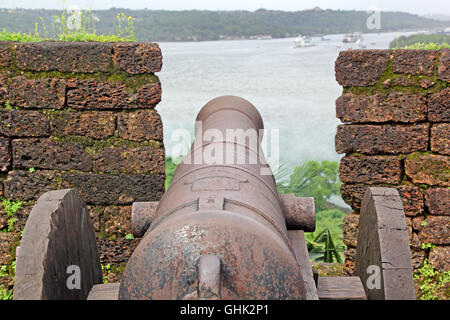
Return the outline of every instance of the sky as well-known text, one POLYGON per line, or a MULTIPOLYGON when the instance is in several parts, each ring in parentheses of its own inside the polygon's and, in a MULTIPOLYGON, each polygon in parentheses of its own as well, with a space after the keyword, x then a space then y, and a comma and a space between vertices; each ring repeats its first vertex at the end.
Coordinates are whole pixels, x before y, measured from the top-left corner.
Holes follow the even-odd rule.
POLYGON ((0 0, 0 8, 29 8, 36 9, 40 8, 49 9, 57 9, 65 7, 74 6, 83 9, 107 9, 113 7, 119 8, 140 9, 145 9, 188 10, 193 9, 216 10, 247 10, 252 11, 262 8, 274 10, 295 11, 309 9, 317 6, 323 9, 362 10, 367 10, 373 7, 382 11, 400 11, 418 14, 439 14, 450 15, 450 1, 446 0, 403 0, 399 1, 391 0, 293 0, 146 0, 64 0, 0 0))

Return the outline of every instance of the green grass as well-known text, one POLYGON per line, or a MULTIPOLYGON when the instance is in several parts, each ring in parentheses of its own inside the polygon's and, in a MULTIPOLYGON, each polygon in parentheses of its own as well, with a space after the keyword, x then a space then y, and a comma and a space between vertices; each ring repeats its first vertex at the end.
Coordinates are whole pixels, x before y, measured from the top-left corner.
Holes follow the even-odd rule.
POLYGON ((97 34, 92 16, 90 11, 82 11, 80 29, 72 30, 68 28, 68 21, 71 15, 68 11, 64 10, 60 16, 54 16, 53 20, 57 22, 51 22, 49 26, 44 23, 44 19, 41 17, 40 22, 35 22, 35 29, 34 33, 10 32, 4 29, 0 32, 0 41, 27 42, 39 42, 53 40, 68 42, 118 42, 137 41, 134 31, 134 18, 127 16, 123 13, 117 14, 116 18, 117 20, 114 24, 115 32, 110 34, 97 34))

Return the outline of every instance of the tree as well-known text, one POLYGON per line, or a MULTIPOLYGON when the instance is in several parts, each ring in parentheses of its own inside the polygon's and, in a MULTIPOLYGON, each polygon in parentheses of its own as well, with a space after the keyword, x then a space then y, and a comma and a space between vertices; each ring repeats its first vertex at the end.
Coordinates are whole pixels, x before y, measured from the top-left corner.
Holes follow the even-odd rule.
POLYGON ((290 175, 289 180, 278 177, 277 189, 279 193, 293 193, 298 197, 314 197, 315 200, 316 210, 319 211, 326 209, 325 204, 329 201, 332 196, 340 194, 340 183, 338 175, 338 171, 339 167, 338 162, 324 160, 320 162, 319 161, 309 160, 295 168, 293 173, 290 175))

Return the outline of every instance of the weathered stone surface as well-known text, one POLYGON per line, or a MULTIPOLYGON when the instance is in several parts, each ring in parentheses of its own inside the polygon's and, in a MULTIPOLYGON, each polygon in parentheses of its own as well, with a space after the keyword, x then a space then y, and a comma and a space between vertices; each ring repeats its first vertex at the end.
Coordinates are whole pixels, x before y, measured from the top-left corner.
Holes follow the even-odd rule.
POLYGON ((425 194, 425 203, 428 208, 429 213, 433 215, 450 215, 450 189, 446 188, 428 188, 425 194))
POLYGON ((98 109, 102 110, 109 109, 114 110, 119 109, 136 108, 136 97, 130 94, 124 84, 116 82, 112 83, 98 82, 95 80, 72 80, 68 82, 67 103, 68 107, 76 109, 81 109, 85 110, 92 109, 98 109))
POLYGON ((159 173, 164 174, 164 170, 165 162, 163 149, 156 149, 151 146, 144 146, 135 148, 121 147, 116 148, 111 146, 102 150, 95 158, 95 172, 122 173, 129 173, 131 174, 136 173, 140 174, 145 173, 159 173))
POLYGON ((344 252, 345 260, 343 269, 346 275, 348 276, 352 276, 355 274, 356 268, 356 248, 348 247, 344 252))
POLYGON ((445 81, 450 82, 450 66, 449 68, 450 62, 450 49, 440 49, 439 52, 438 74, 438 78, 445 81))
POLYGON ((342 225, 343 233, 343 241, 345 245, 352 247, 357 247, 358 230, 359 216, 360 215, 352 214, 347 214, 343 219, 342 225))
POLYGON ((104 230, 108 236, 114 235, 120 237, 124 237, 131 232, 131 206, 106 206, 103 212, 102 218, 104 225, 105 229, 104 230))
POLYGON ((431 140, 430 142, 432 151, 443 154, 450 155, 450 123, 443 123, 441 124, 436 124, 431 127, 431 140))
POLYGON ((104 209, 105 208, 101 206, 91 205, 87 205, 87 206, 95 232, 100 232, 100 226, 102 222, 101 219, 104 209))
POLYGON ((110 240, 106 239, 98 239, 98 245, 100 257, 102 264, 108 264, 106 263, 114 264, 118 264, 123 263, 128 261, 132 253, 138 245, 140 241, 140 239, 127 240, 125 239, 110 240))
POLYGON ((407 228, 401 200, 397 190, 393 188, 371 187, 366 190, 363 200, 358 228, 359 229, 357 243, 358 243, 356 261, 356 274, 360 277, 369 300, 415 300, 413 273, 407 228), (382 283, 381 288, 369 288, 367 282, 370 275, 367 271, 370 266, 378 266, 382 273, 382 283))
POLYGON ((48 191, 58 189, 59 187, 59 173, 55 171, 39 170, 32 173, 28 171, 16 170, 9 172, 7 178, 4 182, 4 188, 5 198, 16 201, 23 201, 36 200, 39 196, 48 191))
POLYGON ((159 72, 162 67, 162 55, 158 44, 154 43, 118 43, 114 45, 114 59, 119 69, 131 74, 138 74, 159 72))
POLYGON ((12 137, 44 137, 49 135, 49 120, 45 115, 36 111, 20 110, 16 110, 0 110, 0 135, 12 137))
POLYGON ((428 120, 431 122, 450 122, 450 88, 446 88, 430 95, 428 102, 428 120))
POLYGON ((9 66, 12 60, 12 53, 10 49, 10 43, 8 42, 0 42, 0 67, 5 67, 9 66))
POLYGON ((65 99, 66 81, 61 79, 45 78, 37 80, 29 80, 22 76, 11 78, 11 84, 9 88, 9 95, 10 105, 17 106, 24 108, 38 108, 61 109, 64 107, 65 99))
POLYGON ((411 225, 413 229, 413 230, 418 231, 422 230, 422 225, 424 218, 425 220, 424 216, 419 216, 414 218, 413 217, 411 225))
POLYGON ((345 87, 354 86, 367 86, 374 85, 386 69, 389 60, 390 50, 346 50, 340 52, 335 64, 336 80, 337 78, 338 83, 345 87))
POLYGON ((140 106, 144 108, 149 108, 153 107, 158 104, 161 100, 162 92, 161 85, 158 81, 157 83, 150 83, 143 86, 138 90, 137 97, 137 101, 139 105, 140 106))
POLYGON ((393 63, 392 65, 394 73, 402 73, 414 75, 425 75, 432 76, 434 72, 436 54, 436 50, 393 50, 393 63))
POLYGON ((392 125, 390 124, 380 125, 352 124, 350 125, 338 125, 335 141, 337 153, 348 153, 385 154, 389 154, 410 153, 416 151, 426 151, 428 147, 429 133, 429 124, 407 125, 392 125))
POLYGON ((440 245, 446 245, 450 244, 450 216, 428 216, 421 224, 421 229, 418 236, 422 243, 430 243, 440 245))
POLYGON ((396 86, 413 86, 417 85, 417 82, 408 75, 409 76, 402 75, 400 75, 393 80, 393 85, 396 86))
POLYGON ((420 268, 423 264, 425 257, 425 251, 420 249, 416 249, 416 248, 411 250, 411 260, 413 268, 415 271, 420 268))
POLYGON ((0 171, 4 172, 8 170, 10 166, 11 162, 11 154, 10 141, 9 139, 4 137, 0 137, 0 171))
POLYGON ((140 111, 119 114, 118 119, 118 133, 120 137, 128 140, 137 141, 155 140, 159 141, 163 141, 163 134, 161 117, 156 110, 138 110, 140 111))
POLYGON ((75 170, 90 171, 93 166, 93 158, 87 153, 82 145, 78 143, 71 143, 67 142, 63 143, 56 143, 50 139, 42 138, 32 138, 30 139, 15 139, 12 141, 13 163, 13 168, 32 168, 60 170, 75 170))
POLYGON ((116 116, 113 112, 100 111, 98 112, 59 112, 51 117, 51 132, 59 136, 76 135, 97 139, 105 139, 112 136, 116 128, 115 124, 116 122, 116 116))
POLYGON ((14 240, 15 240, 15 236, 14 233, 2 232, 0 232, 0 266, 2 265, 9 264, 11 259, 11 246, 14 240))
POLYGON ((390 121, 411 123, 426 120, 427 107, 425 97, 419 94, 415 94, 399 92, 393 92, 386 94, 381 93, 372 95, 356 95, 352 93, 345 93, 336 100, 336 113, 338 118, 343 122, 388 122, 390 121))
POLYGON ((340 178, 343 183, 355 183, 378 184, 380 183, 395 184, 399 182, 401 177, 401 167, 400 160, 394 156, 364 156, 353 155, 349 156, 346 156, 341 159, 340 166, 340 178))
MULTIPOLYGON (((403 185, 398 186, 394 186, 398 191, 403 204, 406 216, 416 216, 421 213, 422 213, 424 205, 423 195, 418 187, 409 186, 403 185)), ((364 194, 368 186, 359 184, 355 185, 343 184, 341 187, 341 193, 343 200, 355 210, 359 211, 364 194)))
POLYGON ((17 64, 19 68, 23 70, 40 71, 77 72, 89 73, 102 72, 106 72, 110 70, 112 65, 112 44, 108 43, 94 42, 44 42, 40 43, 21 43, 16 45, 17 64))
POLYGON ((4 104, 6 101, 8 97, 8 92, 7 87, 6 78, 1 75, 0 76, 0 104, 4 104))
POLYGON ((63 189, 72 187, 76 188, 83 200, 89 204, 105 205, 122 204, 131 204, 135 201, 158 201, 164 192, 164 174, 134 175, 127 175, 123 174, 115 175, 90 174, 74 173, 63 173, 61 177, 63 189))
POLYGON ((450 163, 449 156, 425 154, 411 154, 405 161, 405 171, 407 176, 411 179, 413 183, 421 183, 431 185, 435 185, 450 186, 450 163))
MULTIPOLYGON (((25 225, 27 219, 32 208, 32 206, 26 206, 22 204, 19 208, 14 214, 14 218, 16 219, 12 230, 10 230, 10 231, 18 233, 25 225)), ((8 231, 8 222, 9 218, 6 213, 3 207, 0 207, 0 232, 4 232, 8 231)))
POLYGON ((49 191, 41 196, 32 210, 26 224, 21 242, 19 254, 17 258, 14 291, 14 300, 53 300, 57 299, 78 300, 86 299, 93 285, 102 283, 102 273, 94 231, 86 206, 82 202, 74 189, 49 191), (74 274, 75 270, 70 270, 69 266, 77 266, 81 276, 79 289, 73 290, 68 286, 68 272, 74 274))
POLYGON ((439 271, 444 272, 446 272, 450 270, 450 247, 448 246, 439 246, 432 249, 429 255, 429 262, 433 267, 439 271))

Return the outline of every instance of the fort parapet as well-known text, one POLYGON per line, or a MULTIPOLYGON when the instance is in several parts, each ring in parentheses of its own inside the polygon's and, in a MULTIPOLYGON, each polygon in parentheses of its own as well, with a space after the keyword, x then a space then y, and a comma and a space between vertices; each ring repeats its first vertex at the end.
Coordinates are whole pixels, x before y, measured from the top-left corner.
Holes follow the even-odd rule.
MULTIPOLYGON (((76 43, 54 42, 28 43, 0 42, 0 172, 2 179, 0 186, 0 195, 9 201, 21 201, 22 205, 14 215, 17 220, 12 226, 4 211, 0 215, 0 265, 10 265, 15 258, 15 248, 19 243, 20 235, 33 204, 46 191, 65 188, 76 188, 83 201, 87 203, 94 225, 102 264, 111 266, 111 270, 121 270, 139 241, 126 236, 131 233, 131 204, 136 201, 158 201, 164 192, 164 161, 163 134, 161 118, 154 107, 161 101, 161 85, 155 73, 161 71, 162 57, 159 45, 152 43, 76 43)), ((0 277, 0 283, 10 288, 12 284, 11 277, 0 277)))
POLYGON ((340 163, 341 194, 346 203, 352 207, 353 213, 346 216, 343 222, 344 242, 347 246, 345 270, 350 274, 354 274, 359 216, 363 194, 368 186, 391 186, 398 190, 404 206, 409 234, 413 266, 416 270, 422 266, 425 260, 439 271, 449 271, 450 239, 450 157, 450 49, 436 50, 349 50, 340 52, 335 64, 336 79, 343 88, 343 94, 336 101, 336 116, 344 123, 338 126, 336 137, 336 152, 345 154, 340 163))

